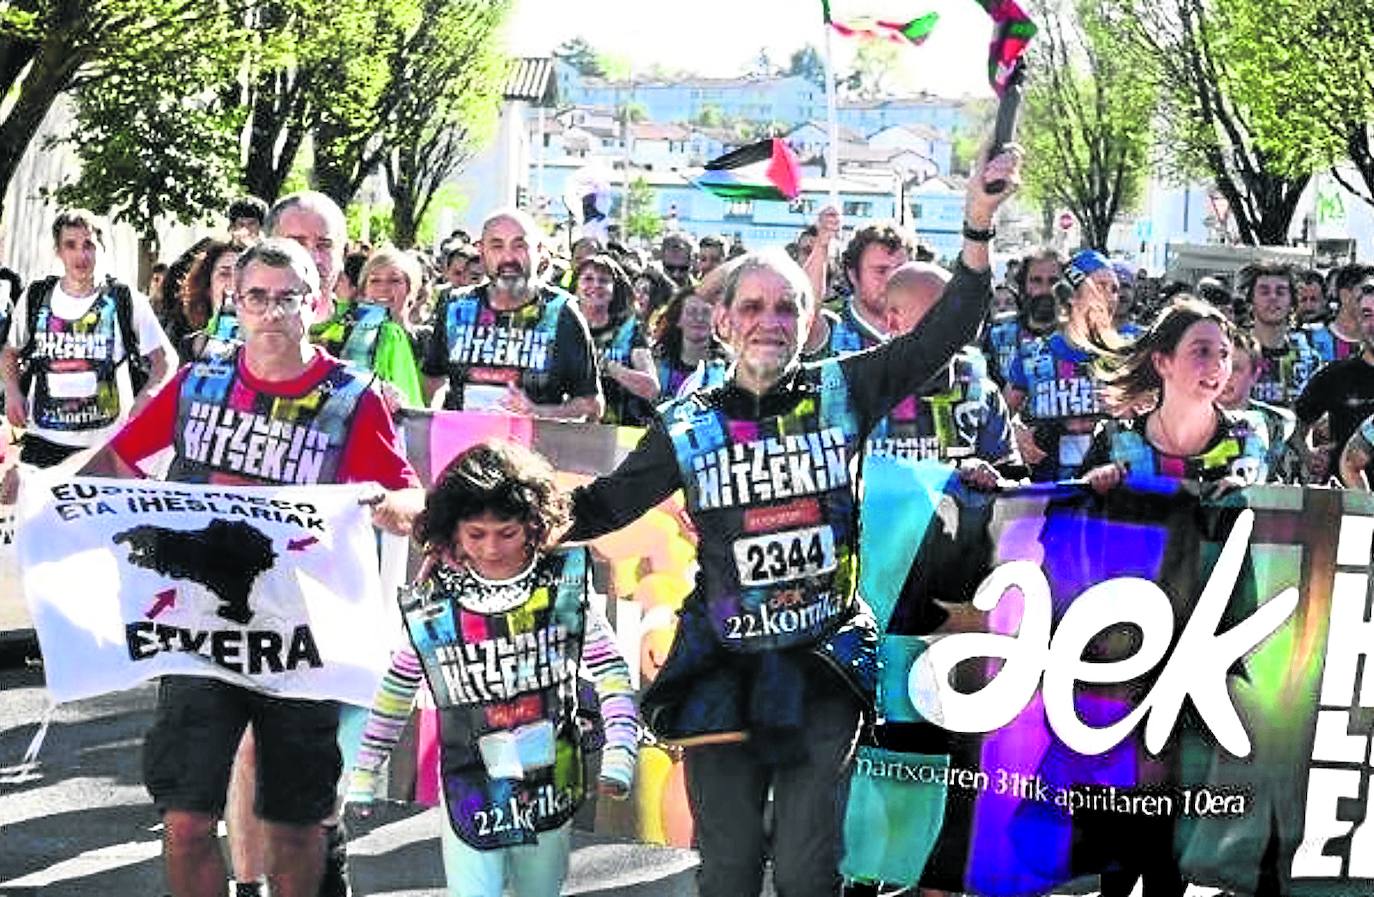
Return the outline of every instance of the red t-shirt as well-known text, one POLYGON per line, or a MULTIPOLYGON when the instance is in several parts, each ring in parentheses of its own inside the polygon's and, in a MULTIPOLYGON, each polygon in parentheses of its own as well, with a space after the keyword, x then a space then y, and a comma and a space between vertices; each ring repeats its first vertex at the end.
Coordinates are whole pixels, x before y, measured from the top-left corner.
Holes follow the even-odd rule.
MULTIPOLYGON (((337 473, 338 483, 375 482, 388 489, 402 489, 421 485, 416 474, 401 450, 391 418, 381 397, 368 389, 360 398, 337 473)), ((162 389, 136 417, 129 420, 111 442, 111 448, 125 463, 137 469, 138 463, 173 444, 181 388, 189 369, 188 364, 162 389)), ((294 397, 310 392, 339 363, 315 347, 315 358, 301 375, 288 381, 264 381, 252 375, 243 362, 242 351, 238 356, 238 376, 249 389, 271 396, 294 397)))

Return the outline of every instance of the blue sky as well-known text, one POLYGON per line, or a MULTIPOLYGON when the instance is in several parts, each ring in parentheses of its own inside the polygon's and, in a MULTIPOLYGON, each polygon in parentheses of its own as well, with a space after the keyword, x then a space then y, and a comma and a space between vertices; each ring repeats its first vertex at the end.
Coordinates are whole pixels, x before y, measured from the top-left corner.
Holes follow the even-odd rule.
MULTIPOLYGON (((568 37, 582 35, 597 48, 626 59, 640 72, 655 64, 712 76, 735 76, 749 70, 761 47, 767 47, 774 63, 785 64, 792 51, 810 42, 821 48, 824 39, 819 0, 517 0, 506 38, 512 52, 529 55, 546 54, 568 37)), ((901 51, 901 70, 894 74, 893 84, 906 91, 925 90, 945 96, 992 96, 986 82, 986 49, 992 25, 975 0, 831 0, 832 14, 839 21, 863 15, 905 21, 933 10, 942 15, 939 27, 923 47, 901 51)), ((854 50, 849 40, 833 38, 836 69, 845 70, 854 50)))

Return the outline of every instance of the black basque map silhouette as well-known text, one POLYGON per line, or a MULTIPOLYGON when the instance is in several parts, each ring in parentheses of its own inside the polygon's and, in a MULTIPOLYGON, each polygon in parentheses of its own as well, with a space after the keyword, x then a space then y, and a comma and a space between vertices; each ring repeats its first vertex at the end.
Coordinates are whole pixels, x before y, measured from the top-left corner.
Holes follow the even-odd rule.
POLYGON ((219 599, 218 616, 236 623, 247 625, 253 615, 248 599, 256 579, 273 567, 277 556, 270 538, 255 527, 240 521, 214 520, 202 529, 186 531, 151 525, 142 525, 117 533, 113 538, 114 543, 129 545, 129 562, 173 579, 188 580, 202 585, 219 599))

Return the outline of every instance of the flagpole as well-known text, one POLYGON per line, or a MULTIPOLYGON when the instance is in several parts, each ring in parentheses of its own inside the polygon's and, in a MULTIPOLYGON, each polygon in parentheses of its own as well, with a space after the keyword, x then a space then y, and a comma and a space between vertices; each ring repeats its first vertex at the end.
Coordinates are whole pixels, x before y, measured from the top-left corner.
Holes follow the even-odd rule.
POLYGON ((837 212, 842 212, 839 199, 838 180, 839 173, 838 160, 838 134, 836 92, 832 58, 832 30, 827 9, 824 39, 823 56, 827 106, 828 145, 827 150, 827 175, 830 203, 837 212))

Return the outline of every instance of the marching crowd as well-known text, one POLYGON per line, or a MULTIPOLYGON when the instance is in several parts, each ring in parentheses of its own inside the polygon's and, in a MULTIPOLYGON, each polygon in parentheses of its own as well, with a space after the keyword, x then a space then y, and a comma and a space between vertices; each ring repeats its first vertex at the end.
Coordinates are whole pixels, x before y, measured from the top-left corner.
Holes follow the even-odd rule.
MULTIPOLYGON (((338 794, 365 804, 420 687, 427 683, 441 716, 444 867, 452 895, 556 895, 568 867, 570 817, 592 791, 623 798, 632 788, 639 723, 683 748, 704 896, 757 895, 767 856, 779 895, 836 894, 848 763, 873 700, 876 624, 857 594, 857 493, 865 459, 879 455, 949 462, 972 488, 992 490, 1020 481, 1080 481, 1102 492, 1145 477, 1195 481, 1211 491, 1276 481, 1368 487, 1364 470, 1374 457, 1374 270, 1353 264, 1326 274, 1256 264, 1228 280, 1160 284, 1089 249, 1066 259, 1047 249, 1014 261, 994 288, 989 252, 995 214, 1019 180, 1019 149, 982 162, 968 185, 961 253, 946 269, 898 225, 858 221, 844 246, 839 215, 829 208, 783 252, 749 252, 720 238, 670 233, 650 253, 584 236, 560 259, 537 224, 516 208, 492 211, 476 236, 456 232, 437 255, 349 242, 339 207, 317 192, 231 205, 224 238, 205 240, 154 273, 146 295, 102 274, 103 225, 84 210, 62 211, 51 228, 62 275, 32 281, 0 274, 8 312, 0 373, 23 464, 49 468, 81 455, 85 472, 247 485, 363 482, 378 527, 414 537, 429 560, 399 598, 411 646, 397 653, 370 712, 271 696, 206 677, 163 677, 144 759, 145 781, 164 820, 167 881, 176 897, 220 894, 231 875, 238 895, 334 895, 348 892, 338 794), (585 541, 627 525, 679 489, 696 530, 699 572, 664 667, 638 698, 593 597, 585 541), (397 442, 394 414, 419 408, 463 409, 646 427, 643 439, 614 473, 563 495, 544 460, 509 444, 481 444, 457 457, 425 493, 397 442), (483 652, 539 636, 538 671, 481 677, 482 689, 453 689, 443 664, 482 664, 483 652), (230 863, 221 858, 214 825, 229 820, 230 863), (584 763, 593 736, 604 739, 599 769, 584 763), (214 440, 189 440, 192 426, 217 428, 214 440), (581 720, 599 705, 595 734, 581 720)), ((1134 875, 1104 877, 1104 894, 1129 894, 1134 875)))

